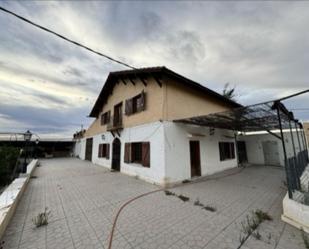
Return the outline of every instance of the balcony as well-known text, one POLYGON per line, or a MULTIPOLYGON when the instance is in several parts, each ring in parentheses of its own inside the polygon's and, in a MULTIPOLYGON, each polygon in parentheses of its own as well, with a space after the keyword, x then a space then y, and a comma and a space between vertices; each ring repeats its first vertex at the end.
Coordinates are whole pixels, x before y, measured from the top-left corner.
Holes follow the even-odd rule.
POLYGON ((122 119, 122 115, 116 116, 111 116, 110 120, 107 124, 107 130, 110 131, 116 130, 118 129, 122 129, 123 127, 122 119))

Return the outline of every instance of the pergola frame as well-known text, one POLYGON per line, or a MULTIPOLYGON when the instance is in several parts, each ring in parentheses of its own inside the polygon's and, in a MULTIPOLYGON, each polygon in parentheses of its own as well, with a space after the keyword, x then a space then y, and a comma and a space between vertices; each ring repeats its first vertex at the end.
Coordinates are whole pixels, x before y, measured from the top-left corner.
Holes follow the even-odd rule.
POLYGON ((288 190, 289 197, 292 198, 294 190, 300 190, 300 177, 308 162, 308 150, 302 124, 295 119, 293 113, 288 111, 288 110, 281 101, 309 92, 309 89, 280 99, 247 106, 235 108, 230 110, 206 115, 174 120, 174 122, 202 126, 232 130, 235 132, 247 132, 266 131, 270 134, 281 140, 284 156, 288 190), (283 130, 285 129, 289 129, 291 134, 294 157, 290 158, 287 157, 286 147, 283 130), (294 123, 299 150, 297 153, 292 130, 292 123, 294 123), (280 130, 280 135, 276 134, 271 130, 280 130))

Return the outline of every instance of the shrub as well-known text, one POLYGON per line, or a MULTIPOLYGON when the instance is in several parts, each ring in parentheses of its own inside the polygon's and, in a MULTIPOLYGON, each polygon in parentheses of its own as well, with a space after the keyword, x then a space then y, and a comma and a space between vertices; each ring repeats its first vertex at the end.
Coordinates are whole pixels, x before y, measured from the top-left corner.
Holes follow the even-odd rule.
POLYGON ((1 146, 0 149, 0 185, 4 186, 5 185, 9 184, 12 178, 13 178, 12 173, 13 175, 14 171, 19 155, 19 149, 14 147, 5 146, 1 146))

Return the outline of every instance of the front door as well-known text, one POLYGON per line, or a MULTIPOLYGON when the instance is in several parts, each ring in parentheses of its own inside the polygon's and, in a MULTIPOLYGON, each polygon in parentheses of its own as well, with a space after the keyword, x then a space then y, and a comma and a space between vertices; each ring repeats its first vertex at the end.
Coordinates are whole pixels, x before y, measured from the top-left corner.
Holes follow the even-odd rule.
POLYGON ((115 138, 113 142, 112 155, 112 169, 118 171, 120 171, 120 162, 121 156, 120 158, 121 150, 121 143, 119 139, 120 138, 115 138))
POLYGON ((190 154, 191 172, 191 177, 197 176, 201 176, 201 172, 200 157, 200 148, 199 141, 190 141, 190 154))
POLYGON ((246 143, 243 141, 237 141, 237 149, 239 162, 240 164, 248 162, 247 155, 246 147, 246 143))
POLYGON ((278 148, 278 143, 275 141, 263 141, 262 143, 264 158, 264 163, 267 165, 280 165, 280 162, 278 148))
POLYGON ((85 157, 85 161, 86 160, 92 161, 92 150, 93 142, 93 138, 87 138, 86 141, 85 157))

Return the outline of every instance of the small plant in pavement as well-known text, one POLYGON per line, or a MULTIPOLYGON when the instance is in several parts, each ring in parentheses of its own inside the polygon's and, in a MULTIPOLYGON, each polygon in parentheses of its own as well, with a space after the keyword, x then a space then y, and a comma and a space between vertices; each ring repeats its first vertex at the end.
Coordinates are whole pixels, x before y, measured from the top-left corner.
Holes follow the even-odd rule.
POLYGON ((247 215, 245 221, 241 222, 242 232, 239 238, 240 244, 237 248, 238 249, 239 249, 252 234, 256 239, 260 240, 262 236, 261 235, 257 229, 262 222, 267 221, 271 221, 272 217, 267 213, 259 209, 253 211, 251 216, 247 215))
POLYGON ((181 195, 176 196, 184 202, 186 202, 190 200, 190 198, 181 194, 181 195))
POLYGON ((204 207, 204 205, 200 202, 198 198, 197 198, 195 202, 194 203, 195 207, 196 206, 204 207))
POLYGON ((44 211, 44 212, 39 213, 37 216, 32 219, 33 222, 36 227, 40 227, 48 224, 48 220, 51 212, 47 210, 49 209, 46 207, 44 211))
POLYGON ((165 191, 165 195, 170 196, 175 196, 175 193, 171 192, 172 191, 165 190, 164 193, 165 191))
POLYGON ((267 213, 259 209, 258 209, 254 211, 254 213, 260 223, 266 220, 271 221, 272 219, 272 217, 267 213))
POLYGON ((207 205, 202 208, 208 211, 215 212, 216 210, 216 208, 212 206, 208 205, 207 205))

